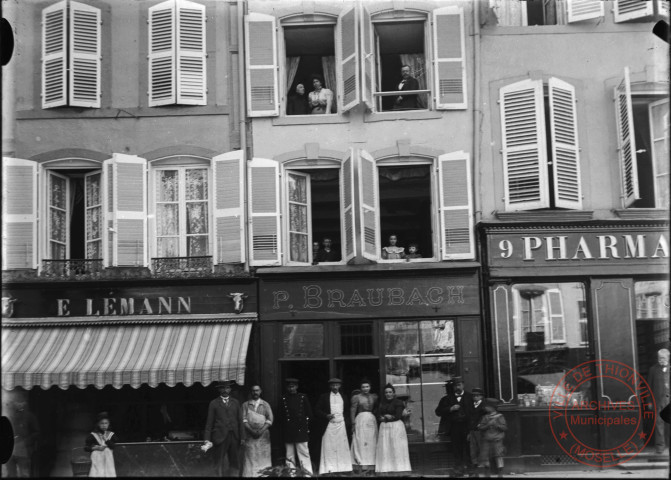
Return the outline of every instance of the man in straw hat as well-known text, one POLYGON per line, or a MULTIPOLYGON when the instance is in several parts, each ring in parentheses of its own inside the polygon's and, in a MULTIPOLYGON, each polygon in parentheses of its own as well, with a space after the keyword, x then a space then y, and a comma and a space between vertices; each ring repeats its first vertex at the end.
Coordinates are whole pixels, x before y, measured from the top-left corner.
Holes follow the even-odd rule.
POLYGON ((322 438, 319 473, 323 474, 352 471, 352 464, 347 431, 347 422, 350 416, 343 413, 349 412, 348 398, 340 393, 342 382, 339 378, 331 378, 329 382, 330 392, 321 395, 316 406, 316 415, 320 418, 329 422, 322 438))
POLYGON ((238 450, 241 444, 242 420, 241 408, 239 402, 230 396, 232 388, 233 381, 217 382, 216 388, 220 396, 210 402, 204 436, 205 441, 203 449, 213 448, 213 458, 215 471, 218 476, 225 476, 223 470, 224 460, 227 455, 230 469, 230 476, 238 476, 239 463, 238 458, 238 450))
POLYGON ((309 436, 309 424, 312 413, 311 405, 306 395, 298 392, 298 378, 285 378, 286 392, 281 398, 278 416, 281 423, 284 438, 286 455, 286 466, 294 468, 301 468, 311 474, 313 473, 311 460, 308 446, 309 436), (298 464, 296 458, 298 456, 298 464))

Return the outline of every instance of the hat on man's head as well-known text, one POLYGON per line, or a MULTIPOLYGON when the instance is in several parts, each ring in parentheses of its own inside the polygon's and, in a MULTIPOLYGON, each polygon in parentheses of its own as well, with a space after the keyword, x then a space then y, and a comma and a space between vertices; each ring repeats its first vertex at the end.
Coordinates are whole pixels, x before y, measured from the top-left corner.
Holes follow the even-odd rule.
POLYGON ((473 388, 471 392, 472 395, 479 395, 484 396, 484 393, 483 389, 476 387, 477 388, 473 388))
POLYGON ((328 383, 330 384, 337 383, 342 383, 342 380, 338 378, 334 377, 334 378, 329 379, 328 383))
POLYGON ((217 381, 215 384, 215 388, 220 389, 220 388, 229 387, 233 387, 233 386, 236 382, 232 380, 227 380, 225 381, 217 381))
POLYGON ((449 381, 445 383, 447 383, 451 382, 455 384, 464 383, 463 378, 460 376, 453 376, 451 380, 447 380, 449 381))
POLYGON ((97 422, 101 422, 100 421, 105 419, 109 420, 109 416, 108 412, 104 411, 97 414, 97 422))
POLYGON ((299 380, 295 378, 286 378, 285 381, 285 383, 289 384, 293 383, 294 384, 298 384, 299 382, 299 380))

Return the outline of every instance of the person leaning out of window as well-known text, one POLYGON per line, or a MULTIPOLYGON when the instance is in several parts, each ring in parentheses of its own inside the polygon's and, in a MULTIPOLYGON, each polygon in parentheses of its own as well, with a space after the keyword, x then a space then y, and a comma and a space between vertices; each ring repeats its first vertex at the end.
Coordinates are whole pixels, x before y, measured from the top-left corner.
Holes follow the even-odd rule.
POLYGON ((313 75, 311 78, 314 90, 309 93, 309 105, 311 110, 310 114, 324 114, 331 113, 333 101, 333 92, 327 88, 325 88, 321 76, 317 75, 313 75))

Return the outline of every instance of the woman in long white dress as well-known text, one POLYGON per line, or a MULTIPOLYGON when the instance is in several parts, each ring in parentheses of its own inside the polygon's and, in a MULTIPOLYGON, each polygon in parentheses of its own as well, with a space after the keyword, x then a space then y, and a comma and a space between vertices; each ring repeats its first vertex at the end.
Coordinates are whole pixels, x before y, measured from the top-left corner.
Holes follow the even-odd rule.
POLYGON ((395 388, 390 384, 386 384, 384 391, 384 398, 380 402, 378 410, 378 419, 380 423, 375 462, 375 473, 404 472, 410 472, 411 470, 406 430, 402 417, 404 406, 403 402, 395 397, 395 388))
POLYGON ((374 412, 378 403, 378 397, 375 393, 370 393, 371 385, 367 379, 362 379, 360 386, 361 392, 352 396, 350 412, 351 416, 353 436, 351 446, 352 464, 363 471, 373 470, 375 465, 375 458, 377 443, 377 424, 374 412))

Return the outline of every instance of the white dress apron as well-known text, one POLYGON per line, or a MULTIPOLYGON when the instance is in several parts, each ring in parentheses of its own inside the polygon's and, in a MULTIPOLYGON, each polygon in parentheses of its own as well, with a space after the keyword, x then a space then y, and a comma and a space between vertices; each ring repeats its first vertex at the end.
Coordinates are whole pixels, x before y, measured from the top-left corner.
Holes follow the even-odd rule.
MULTIPOLYGON (((89 477, 116 477, 113 453, 111 449, 106 448, 102 451, 95 450, 91 452, 91 459, 92 465, 89 473, 89 477)), ((91 433, 100 446, 106 446, 106 442, 113 436, 113 432, 108 431, 102 435, 96 432, 91 432, 91 433)))
POLYGON ((335 402, 331 403, 331 411, 334 416, 330 421, 322 438, 322 442, 319 474, 334 472, 348 472, 352 471, 352 460, 347 435, 346 426, 343 415, 343 401, 339 398, 335 402))
MULTIPOLYGON (((245 441, 245 454, 242 477, 255 477, 259 476, 259 471, 272 466, 271 461, 271 450, 270 431, 266 430, 258 439, 252 438, 249 434, 245 441)), ((260 428, 266 423, 266 417, 249 409, 247 418, 250 425, 256 429, 260 428)))
POLYGON ((352 461, 353 465, 361 465, 370 466, 375 465, 375 459, 378 433, 377 428, 377 422, 375 416, 370 412, 363 411, 357 415, 355 421, 355 433, 354 433, 351 447, 352 461))

